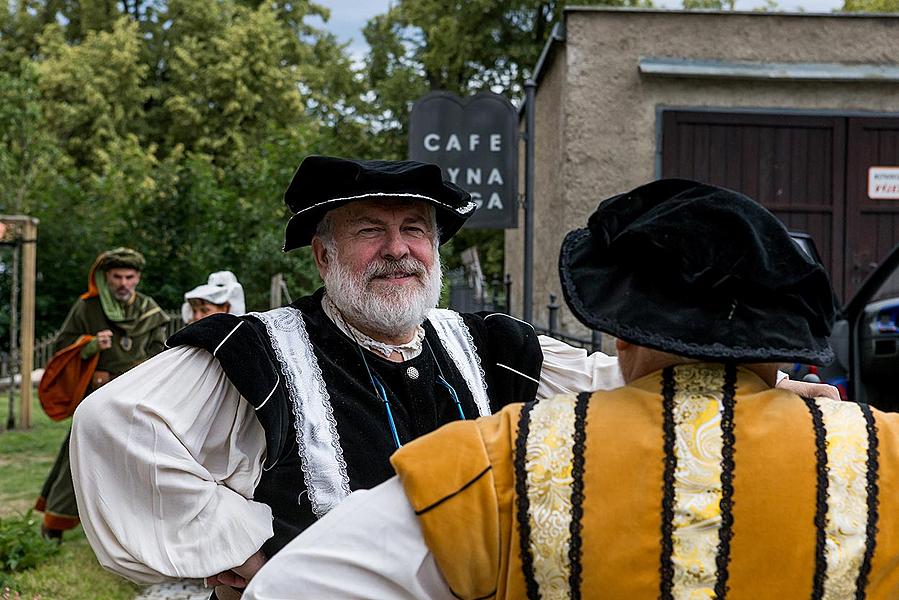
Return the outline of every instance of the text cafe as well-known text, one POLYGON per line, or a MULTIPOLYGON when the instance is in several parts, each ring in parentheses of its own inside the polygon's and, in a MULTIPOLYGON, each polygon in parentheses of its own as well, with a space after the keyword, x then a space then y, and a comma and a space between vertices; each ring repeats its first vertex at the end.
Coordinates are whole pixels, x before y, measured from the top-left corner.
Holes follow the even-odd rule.
POLYGON ((446 178, 469 192, 479 208, 467 225, 476 228, 511 228, 517 226, 517 114, 509 102, 500 95, 486 93, 464 100, 445 92, 432 92, 416 102, 410 119, 409 156, 413 160, 438 164, 443 169, 446 178))

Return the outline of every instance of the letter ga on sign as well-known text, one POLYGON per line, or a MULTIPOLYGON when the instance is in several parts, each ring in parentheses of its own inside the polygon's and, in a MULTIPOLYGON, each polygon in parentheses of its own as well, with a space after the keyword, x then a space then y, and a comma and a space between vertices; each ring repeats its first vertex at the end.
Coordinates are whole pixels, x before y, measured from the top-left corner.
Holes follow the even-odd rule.
POLYGON ((873 166, 868 168, 868 198, 876 200, 899 200, 899 166, 873 166))

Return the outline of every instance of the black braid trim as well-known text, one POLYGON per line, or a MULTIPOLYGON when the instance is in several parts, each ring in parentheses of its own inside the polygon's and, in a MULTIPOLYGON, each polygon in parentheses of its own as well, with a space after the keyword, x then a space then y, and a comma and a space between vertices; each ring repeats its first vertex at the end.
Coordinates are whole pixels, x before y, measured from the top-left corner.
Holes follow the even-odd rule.
POLYGON ((675 491, 674 486, 676 463, 675 444, 674 401, 675 386, 673 366, 663 370, 663 383, 662 394, 663 398, 664 464, 661 530, 660 583, 660 592, 659 597, 663 600, 672 600, 674 570, 672 561, 673 549, 673 527, 675 491))
POLYGON ((864 600, 866 596, 866 590, 871 569, 871 562, 875 550, 879 516, 878 512, 879 496, 879 487, 878 483, 879 465, 878 437, 875 420, 870 408, 867 404, 860 404, 860 408, 865 418, 868 441, 867 458, 867 480, 866 484, 867 502, 866 547, 856 586, 855 600, 864 600))
POLYGON ((735 467, 734 456, 735 448, 734 417, 736 386, 736 366, 732 363, 727 363, 725 367, 721 419, 722 441, 721 479, 722 495, 719 505, 721 516, 721 524, 719 528, 719 540, 716 555, 716 570, 715 597, 720 600, 726 597, 728 588, 730 553, 730 545, 733 535, 733 483, 735 467))
POLYGON ((818 600, 823 597, 827 565, 826 564, 826 547, 825 543, 828 490, 828 472, 826 446, 826 433, 824 425, 822 412, 812 398, 802 397, 811 415, 815 436, 815 446, 817 480, 816 489, 816 511, 814 519, 816 530, 815 569, 814 574, 812 600, 818 600))
POLYGON ((529 509, 529 502, 527 492, 526 454, 530 420, 530 413, 537 401, 532 401, 522 406, 518 424, 518 429, 515 446, 515 471, 517 502, 517 517, 519 528, 520 553, 523 573, 526 582, 528 598, 530 600, 540 600, 539 588, 534 575, 533 557, 530 551, 530 537, 531 533, 528 513, 529 509))
POLYGON ((572 505, 571 514, 569 551, 568 555, 570 567, 569 580, 570 600, 580 600, 581 596, 582 554, 583 500, 586 429, 586 422, 588 403, 592 393, 586 392, 578 395, 575 407, 574 437, 572 467, 572 484, 571 501, 572 505))

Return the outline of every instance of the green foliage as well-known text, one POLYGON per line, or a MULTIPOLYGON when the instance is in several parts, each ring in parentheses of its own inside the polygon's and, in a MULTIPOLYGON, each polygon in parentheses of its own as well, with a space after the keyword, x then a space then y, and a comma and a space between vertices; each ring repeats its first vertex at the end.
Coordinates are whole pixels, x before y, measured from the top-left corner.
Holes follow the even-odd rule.
MULTIPOLYGON (((79 527, 65 533, 59 552, 43 560, 34 568, 10 573, 0 568, 0 599, 4 598, 2 591, 5 585, 11 589, 10 598, 16 598, 18 592, 23 600, 35 598, 54 599, 131 600, 139 593, 138 587, 103 569, 98 563, 82 531, 79 527)), ((69 421, 53 422, 43 413, 35 396, 32 405, 32 427, 27 430, 2 431, 7 421, 7 399, 5 391, 0 399, 0 519, 15 518, 32 505, 51 466, 70 425, 69 421)), ((18 415, 18 398, 14 399, 18 415)))
POLYGON ((487 230, 463 229, 441 247, 441 255, 445 269, 451 269, 461 266, 461 253, 469 247, 477 247, 483 272, 488 286, 495 280, 502 281, 504 276, 504 236, 502 230, 487 230))
MULTIPOLYGON (((407 114, 412 102, 430 89, 443 88, 463 95, 490 88, 517 95, 566 2, 558 0, 472 0, 446 3, 435 0, 399 0, 367 24, 364 32, 372 51, 359 67, 331 34, 309 24, 310 17, 326 19, 329 11, 311 1, 215 0, 17 0, 0 5, 0 213, 25 213, 39 218, 37 334, 41 336, 58 328, 75 297, 85 289, 87 272, 96 254, 114 245, 130 245, 145 253, 148 261, 141 288, 167 308, 177 308, 183 292, 204 281, 211 270, 231 269, 245 285, 249 309, 267 308, 270 276, 283 272, 293 297, 312 290, 319 281, 309 252, 279 253, 287 213, 280 199, 301 157, 311 153, 402 159, 406 152, 407 114)), ((442 250, 448 266, 456 265, 458 252, 477 243, 488 279, 503 276, 501 231, 464 231, 442 250)), ((0 348, 7 346, 10 250, 0 248, 0 348)), ((648 0, 608 0, 610 4, 638 5, 648 0)))
POLYGON ((88 33, 82 43, 75 45, 67 44, 60 25, 48 25, 38 39, 44 59, 36 64, 40 76, 39 85, 44 101, 44 113, 48 127, 61 140, 68 155, 79 165, 102 167, 108 146, 129 133, 134 122, 139 119, 148 93, 143 84, 148 68, 140 62, 140 40, 137 24, 123 17, 115 23, 111 32, 101 31, 88 33))
MULTIPOLYGON (((37 397, 33 398, 32 415, 32 427, 28 430, 5 430, 8 421, 9 401, 8 390, 4 390, 0 400, 0 518, 12 517, 25 512, 34 504, 42 484, 54 461, 68 430, 70 422, 52 422, 41 409, 37 397)), ((21 425, 20 405, 18 395, 14 394, 13 406, 16 425, 21 425)))
POLYGON ((683 8, 688 10, 695 9, 724 10, 734 10, 735 6, 736 0, 683 0, 683 8))
POLYGON ((48 124, 44 116, 43 100, 38 85, 38 70, 35 65, 26 61, 21 66, 19 76, 0 71, 0 187, 3 191, 3 206, 5 212, 16 213, 33 204, 33 196, 36 190, 52 187, 55 178, 54 171, 65 167, 67 158, 57 145, 57 139, 47 131, 48 124))
POLYGON ((80 529, 67 533, 59 553, 32 569, 11 574, 7 578, 10 589, 14 591, 10 595, 11 599, 34 600, 47 599, 60 600, 67 599, 116 600, 132 600, 141 592, 137 586, 103 569, 98 563, 86 539, 80 529))
POLYGON ((408 112, 415 99, 430 90, 447 90, 464 96, 484 90, 503 92, 517 99, 521 94, 523 83, 530 74, 555 24, 559 22, 565 5, 600 4, 619 6, 651 6, 651 0, 568 0, 472 0, 447 2, 440 0, 399 0, 384 14, 375 17, 368 22, 363 33, 372 50, 366 60, 368 84, 373 96, 372 119, 379 123, 379 130, 390 134, 386 146, 397 156, 404 155, 408 112))
MULTIPOLYGON (((326 17, 328 11, 310 2, 264 2, 257 0, 135 0, 116 3, 103 0, 21 0, 0 8, 0 213, 25 213, 39 218, 37 334, 56 330, 76 296, 85 289, 87 272, 96 254, 114 245, 134 246, 149 259, 141 287, 167 308, 179 307, 182 293, 204 281, 211 270, 232 269, 244 284, 250 309, 267 308, 270 275, 282 271, 294 296, 312 290, 318 279, 308 253, 279 253, 287 213, 280 199, 301 157, 313 152, 373 156, 380 146, 368 123, 361 78, 334 37, 305 23, 308 16, 326 17)), ((0 348, 7 345, 10 250, 0 251, 0 348)))
POLYGON ((185 151, 204 153, 220 164, 240 159, 249 148, 267 139, 272 133, 300 125, 305 121, 303 100, 298 87, 299 65, 311 57, 312 49, 295 38, 291 30, 280 22, 277 13, 265 4, 256 9, 214 0, 170 0, 164 17, 172 22, 169 28, 157 33, 164 41, 150 45, 152 64, 158 65, 153 76, 155 85, 147 118, 156 130, 150 136, 164 148, 183 147, 185 151))
POLYGON ((26 514, 13 517, 0 518, 0 571, 12 572, 25 570, 34 567, 59 551, 59 547, 57 543, 43 537, 40 533, 39 524, 30 509, 26 514))
MULTIPOLYGON (((531 0, 470 0, 463 2, 443 2, 439 0, 400 0, 383 15, 376 17, 368 23, 364 33, 373 50, 369 59, 371 81, 379 88, 379 84, 395 77, 407 81, 413 73, 423 79, 427 89, 441 89, 461 93, 466 93, 494 87, 510 90, 520 86, 535 63, 554 23, 558 22, 566 2, 531 0)), ((619 0, 605 3, 621 5, 638 3, 630 0, 619 0)), ((574 0, 566 4, 587 4, 574 0)))
POLYGON ((863 12, 880 13, 899 12, 899 0, 844 0, 844 4, 842 10, 845 12, 863 12))

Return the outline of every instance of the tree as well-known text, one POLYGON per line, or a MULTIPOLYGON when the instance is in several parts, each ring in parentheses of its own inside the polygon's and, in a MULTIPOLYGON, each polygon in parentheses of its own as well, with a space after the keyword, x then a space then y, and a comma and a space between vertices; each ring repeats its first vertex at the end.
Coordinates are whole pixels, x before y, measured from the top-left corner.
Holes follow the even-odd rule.
POLYGON ((688 10, 695 9, 726 10, 734 10, 736 2, 736 0, 683 0, 683 8, 688 10))
POLYGON ((63 144, 67 154, 79 165, 102 167, 104 148, 131 132, 134 125, 143 119, 142 108, 148 94, 144 84, 148 68, 140 60, 140 40, 137 24, 126 18, 122 18, 114 24, 112 31, 97 31, 88 33, 81 44, 73 45, 66 42, 61 26, 55 24, 47 26, 38 38, 44 59, 36 63, 47 122, 50 129, 63 144))
POLYGON ((229 164, 249 147, 267 138, 272 132, 308 121, 298 84, 302 76, 298 64, 313 51, 301 43, 279 19, 277 13, 266 4, 255 9, 237 4, 206 0, 171 0, 160 17, 171 23, 168 27, 157 29, 149 48, 154 69, 151 76, 152 90, 147 108, 148 124, 147 137, 164 149, 180 147, 210 156, 217 164, 229 164))
POLYGON ((31 197, 32 191, 49 185, 54 173, 64 170, 67 163, 67 156, 59 150, 52 135, 48 131, 38 83, 38 75, 34 66, 26 62, 18 76, 0 72, 0 187, 3 191, 5 211, 12 213, 22 213, 33 204, 31 197))
MULTIPOLYGON (((383 116, 382 126, 404 137, 405 118, 412 101, 428 90, 445 90, 463 95, 489 89, 517 98, 555 24, 559 22, 565 5, 596 4, 587 0, 556 1, 550 0, 473 0, 445 2, 438 0, 400 0, 384 14, 377 16, 367 23, 363 33, 372 51, 366 61, 369 84, 383 116)), ((607 0, 601 4, 638 6, 651 4, 646 0, 607 0)))
POLYGON ((844 4, 842 10, 845 12, 869 12, 876 13, 899 12, 899 0, 844 0, 844 4))
POLYGON ((182 293, 205 280, 209 272, 226 268, 235 271, 244 283, 250 308, 266 308, 270 275, 283 271, 294 296, 311 290, 319 281, 308 253, 279 253, 288 213, 280 198, 301 157, 312 152, 367 153, 379 142, 366 121, 361 79, 335 37, 304 22, 308 16, 327 17, 327 11, 310 2, 264 2, 260 0, 77 0, 21 0, 0 7, 0 212, 25 212, 41 219, 38 247, 38 335, 57 329, 74 297, 84 290, 89 264, 101 250, 124 244, 143 251, 149 262, 142 287, 168 309, 179 307, 182 293))
MULTIPOLYGON (((42 101, 38 70, 34 64, 24 60, 18 74, 0 73, 0 206, 1 213, 25 214, 40 217, 38 252, 38 283, 37 310, 39 317, 48 313, 65 315, 66 308, 58 305, 54 296, 63 293, 68 282, 57 279, 54 275, 70 266, 69 261, 83 252, 78 240, 85 240, 81 218, 81 192, 73 182, 74 172, 73 162, 51 131, 45 115, 46 107, 42 101)), ((0 260, 4 277, 0 285, 0 334, 0 347, 6 348, 8 341, 8 300, 10 296, 9 280, 6 276, 13 253, 3 251, 0 260)), ((42 334, 47 330, 39 324, 38 333, 42 334)))

